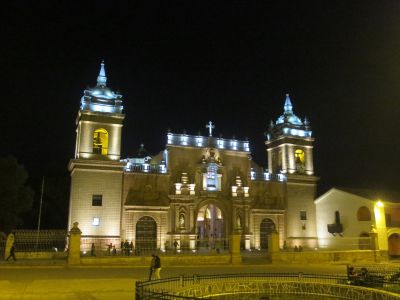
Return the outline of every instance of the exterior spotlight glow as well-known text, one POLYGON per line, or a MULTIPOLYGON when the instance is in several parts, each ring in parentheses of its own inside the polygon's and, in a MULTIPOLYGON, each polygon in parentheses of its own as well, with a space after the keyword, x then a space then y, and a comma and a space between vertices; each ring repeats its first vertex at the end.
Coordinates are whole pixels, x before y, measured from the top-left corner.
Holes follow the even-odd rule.
POLYGON ((377 205, 379 207, 383 207, 384 205, 382 201, 380 200, 378 200, 377 205))

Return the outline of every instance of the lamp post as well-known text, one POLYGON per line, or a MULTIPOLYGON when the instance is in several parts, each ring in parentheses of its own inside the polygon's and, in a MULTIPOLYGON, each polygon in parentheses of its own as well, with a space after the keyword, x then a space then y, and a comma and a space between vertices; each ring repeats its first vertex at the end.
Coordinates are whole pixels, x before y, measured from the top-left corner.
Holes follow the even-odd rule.
POLYGON ((379 200, 375 203, 374 207, 375 225, 377 237, 377 245, 376 250, 380 251, 381 255, 386 256, 387 256, 388 250, 388 241, 386 223, 385 212, 385 208, 384 203, 380 200, 379 200))

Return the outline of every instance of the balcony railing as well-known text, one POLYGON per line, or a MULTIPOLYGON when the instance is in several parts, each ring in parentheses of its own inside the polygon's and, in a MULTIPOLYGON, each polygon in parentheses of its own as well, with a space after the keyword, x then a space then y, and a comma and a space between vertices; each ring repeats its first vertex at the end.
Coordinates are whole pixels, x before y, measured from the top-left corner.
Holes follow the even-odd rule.
POLYGON ((146 163, 142 164, 136 164, 128 163, 125 168, 125 171, 128 172, 132 172, 151 173, 166 173, 167 171, 166 165, 162 164, 150 164, 146 163))
POLYGON ((286 181, 286 176, 283 174, 275 174, 267 172, 258 172, 252 171, 251 170, 250 175, 251 180, 268 181, 279 181, 281 182, 286 181))

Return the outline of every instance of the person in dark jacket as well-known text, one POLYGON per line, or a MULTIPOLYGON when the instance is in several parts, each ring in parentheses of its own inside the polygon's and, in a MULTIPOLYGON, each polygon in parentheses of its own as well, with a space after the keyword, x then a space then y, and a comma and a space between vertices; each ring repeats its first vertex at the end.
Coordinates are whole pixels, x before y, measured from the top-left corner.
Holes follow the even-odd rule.
POLYGON ((152 278, 153 273, 155 278, 156 279, 160 279, 161 264, 161 260, 160 259, 156 254, 152 254, 151 266, 150 269, 149 280, 153 279, 152 278))
POLYGON ((6 260, 7 261, 12 257, 14 261, 16 261, 15 254, 15 247, 13 244, 10 249, 10 253, 6 260))

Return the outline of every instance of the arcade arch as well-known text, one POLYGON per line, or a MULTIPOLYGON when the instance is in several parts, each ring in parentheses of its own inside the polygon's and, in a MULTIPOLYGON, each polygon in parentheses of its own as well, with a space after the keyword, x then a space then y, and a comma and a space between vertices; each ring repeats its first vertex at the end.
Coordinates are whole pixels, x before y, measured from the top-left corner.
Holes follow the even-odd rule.
POLYGON ((274 222, 270 219, 268 218, 264 218, 260 224, 260 249, 264 250, 268 249, 268 236, 273 232, 276 230, 276 226, 274 222))
POLYGON ((212 203, 208 203, 200 207, 197 213, 196 222, 196 231, 198 243, 198 248, 205 248, 214 249, 223 247, 225 241, 226 235, 226 222, 223 215, 222 210, 216 205, 212 203))
POLYGON ((144 216, 137 221, 136 226, 136 251, 139 253, 148 253, 153 251, 157 249, 157 223, 152 217, 148 216, 144 216))
POLYGON ((390 235, 389 234, 388 243, 388 254, 391 256, 400 256, 400 234, 398 233, 394 233, 390 235))

